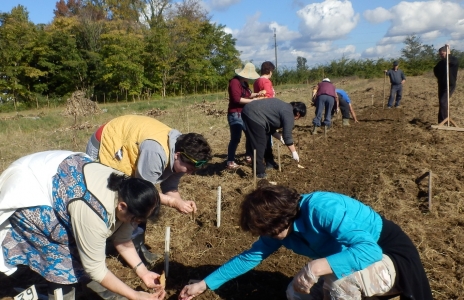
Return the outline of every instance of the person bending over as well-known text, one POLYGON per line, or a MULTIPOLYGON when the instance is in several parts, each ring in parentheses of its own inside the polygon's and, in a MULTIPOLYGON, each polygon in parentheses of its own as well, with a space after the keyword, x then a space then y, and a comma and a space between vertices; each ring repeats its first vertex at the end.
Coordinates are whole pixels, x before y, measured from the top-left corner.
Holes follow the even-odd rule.
POLYGON ((283 246, 298 254, 308 257, 309 261, 294 277, 286 290, 287 298, 293 300, 315 300, 316 292, 322 290, 325 299, 361 299, 365 297, 401 295, 401 299, 432 300, 431 290, 417 250, 412 242, 399 226, 381 216, 370 207, 357 200, 341 194, 317 191, 312 193, 300 195, 293 189, 282 186, 273 186, 269 185, 260 187, 245 196, 240 209, 240 225, 243 230, 260 237, 250 248, 234 257, 198 283, 188 285, 183 288, 178 298, 182 300, 188 300, 202 293, 208 288, 215 290, 228 281, 254 268, 263 260, 283 246))

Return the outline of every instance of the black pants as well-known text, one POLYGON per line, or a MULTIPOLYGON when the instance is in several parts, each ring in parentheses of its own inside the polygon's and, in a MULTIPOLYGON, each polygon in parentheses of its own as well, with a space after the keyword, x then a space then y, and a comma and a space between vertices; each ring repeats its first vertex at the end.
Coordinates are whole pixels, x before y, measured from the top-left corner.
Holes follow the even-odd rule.
POLYGON ((271 136, 266 132, 265 128, 261 125, 252 120, 242 113, 242 118, 245 124, 247 129, 245 133, 252 154, 254 149, 256 152, 256 173, 259 174, 265 173, 266 165, 265 167, 264 160, 265 152, 271 136))
MULTIPOLYGON (((448 106, 447 89, 446 87, 442 88, 440 87, 438 88, 439 106, 438 119, 438 123, 440 123, 445 120, 448 116, 448 106)), ((455 86, 450 86, 449 97, 451 98, 452 95, 455 89, 455 86)))
MULTIPOLYGON (((339 107, 341 111, 343 120, 344 119, 350 119, 350 104, 344 99, 339 97, 339 107)), ((334 105, 332 112, 332 116, 334 115, 336 111, 336 107, 334 105)))

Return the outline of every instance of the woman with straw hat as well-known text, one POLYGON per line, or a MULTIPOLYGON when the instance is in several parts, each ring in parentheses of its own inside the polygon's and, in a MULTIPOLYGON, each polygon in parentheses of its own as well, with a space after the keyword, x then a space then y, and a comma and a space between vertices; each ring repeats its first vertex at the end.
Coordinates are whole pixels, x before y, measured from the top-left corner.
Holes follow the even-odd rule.
MULTIPOLYGON (((260 77, 252 63, 246 63, 243 68, 234 70, 236 75, 229 81, 228 91, 229 95, 228 116, 227 116, 230 129, 231 138, 228 147, 227 168, 233 170, 239 167, 235 162, 235 153, 242 136, 242 132, 245 128, 241 115, 242 110, 244 106, 252 101, 257 100, 256 97, 264 95, 266 91, 261 91, 257 93, 253 93, 249 87, 248 81, 249 79, 254 80, 260 77)), ((246 152, 246 161, 251 164, 251 154, 246 152)))

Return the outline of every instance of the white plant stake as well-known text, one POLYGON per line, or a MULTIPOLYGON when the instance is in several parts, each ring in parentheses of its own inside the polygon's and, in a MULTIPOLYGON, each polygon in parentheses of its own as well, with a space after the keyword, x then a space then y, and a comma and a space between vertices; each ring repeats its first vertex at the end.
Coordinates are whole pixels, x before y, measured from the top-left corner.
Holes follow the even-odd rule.
POLYGON ((254 189, 258 188, 257 187, 257 182, 256 165, 256 149, 253 149, 253 166, 254 182, 254 189))
POLYGON ((221 193, 222 189, 221 186, 218 186, 217 191, 217 225, 218 229, 220 227, 221 219, 221 193))
POLYGON ((59 289, 55 289, 54 292, 54 300, 63 300, 63 293, 61 288, 57 288, 59 289))
POLYGON ((169 261, 170 243, 170 227, 168 226, 166 227, 165 238, 165 255, 164 260, 165 258, 165 263, 164 267, 166 279, 168 277, 169 269, 169 261))
POLYGON ((15 295, 14 300, 35 300, 39 299, 35 287, 35 285, 32 285, 32 286, 24 290, 16 296, 15 295))

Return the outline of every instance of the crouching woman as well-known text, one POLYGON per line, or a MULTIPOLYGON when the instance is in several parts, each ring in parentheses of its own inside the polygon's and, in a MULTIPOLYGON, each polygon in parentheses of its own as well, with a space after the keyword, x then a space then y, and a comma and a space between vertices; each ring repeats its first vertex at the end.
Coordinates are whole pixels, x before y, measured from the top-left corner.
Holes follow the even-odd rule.
POLYGON ((18 265, 25 265, 45 278, 49 284, 49 299, 54 299, 53 292, 56 288, 62 288, 65 300, 75 299, 74 285, 79 282, 88 281, 89 277, 111 291, 130 299, 164 299, 165 291, 158 283, 159 275, 148 270, 142 263, 131 240, 131 234, 135 225, 157 214, 160 206, 160 196, 151 182, 136 178, 131 178, 109 167, 94 162, 85 154, 66 151, 46 151, 26 156, 16 161, 0 175, 0 271, 8 275, 12 274, 18 265), (151 294, 134 290, 122 282, 105 265, 105 253, 106 239, 112 237, 116 249, 149 288, 156 288, 158 292, 151 294))
POLYGON ((282 186, 263 186, 247 195, 241 205, 241 228, 261 237, 249 249, 234 257, 200 282, 185 286, 179 295, 179 299, 187 300, 202 293, 208 287, 214 291, 224 283, 250 270, 282 246, 311 259, 295 276, 287 289, 287 299, 361 299, 373 296, 386 296, 401 295, 401 299, 421 299, 432 300, 431 290, 417 250, 407 235, 394 223, 382 217, 370 207, 345 195, 327 192, 316 192, 300 195, 293 190, 282 186))

